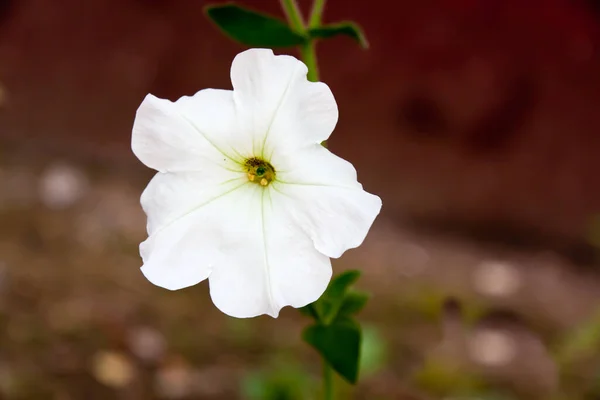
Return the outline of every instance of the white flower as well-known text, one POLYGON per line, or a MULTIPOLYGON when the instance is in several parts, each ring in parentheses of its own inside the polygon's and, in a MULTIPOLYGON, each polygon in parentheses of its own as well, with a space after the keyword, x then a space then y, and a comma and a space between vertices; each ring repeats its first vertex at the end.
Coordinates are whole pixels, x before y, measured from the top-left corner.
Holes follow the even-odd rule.
POLYGON ((141 196, 141 204, 148 217, 148 239, 140 245, 143 274, 155 285, 174 290, 194 285, 208 278, 211 298, 220 311, 235 317, 250 317, 266 314, 276 317, 283 306, 301 307, 318 299, 326 288, 332 273, 330 257, 339 258, 345 250, 360 246, 381 207, 381 199, 364 191, 356 178, 356 171, 350 163, 332 154, 319 144, 330 136, 338 119, 337 105, 328 85, 306 81, 306 65, 291 56, 274 56, 271 50, 251 49, 236 56, 230 69, 234 91, 207 89, 172 102, 148 94, 138 110, 133 128, 132 147, 134 153, 145 165, 158 171, 141 196))

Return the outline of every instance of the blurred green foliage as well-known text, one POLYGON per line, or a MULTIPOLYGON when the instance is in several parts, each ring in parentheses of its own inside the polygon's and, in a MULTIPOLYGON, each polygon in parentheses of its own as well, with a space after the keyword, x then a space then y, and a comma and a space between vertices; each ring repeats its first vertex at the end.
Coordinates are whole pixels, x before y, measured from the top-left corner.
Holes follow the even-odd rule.
POLYGON ((387 342, 379 330, 374 326, 367 325, 363 327, 360 361, 360 375, 366 378, 376 373, 385 368, 388 358, 389 347, 387 342))
POLYGON ((315 399, 315 384, 314 380, 295 364, 289 362, 287 363, 279 364, 269 369, 250 373, 242 380, 242 397, 249 400, 308 400, 315 399))
POLYGON ((425 389, 428 393, 438 396, 448 396, 453 395, 466 396, 473 395, 484 390, 485 386, 485 382, 480 378, 467 372, 458 365, 440 360, 427 360, 416 373, 413 378, 416 386, 425 389))

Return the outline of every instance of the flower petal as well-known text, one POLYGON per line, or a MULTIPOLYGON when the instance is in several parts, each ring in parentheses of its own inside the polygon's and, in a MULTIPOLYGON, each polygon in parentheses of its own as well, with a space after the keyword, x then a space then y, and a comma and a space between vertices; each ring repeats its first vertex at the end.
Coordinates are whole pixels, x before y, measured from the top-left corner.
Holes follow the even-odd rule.
POLYGON ((226 219, 229 215, 218 208, 226 197, 248 185, 247 179, 236 179, 216 185, 202 186, 204 181, 200 173, 157 173, 142 196, 142 205, 148 216, 148 239, 140 245, 140 253, 144 262, 142 272, 154 284, 172 290, 176 290, 193 285, 207 278, 216 255, 218 232, 211 232, 211 229, 219 224, 218 218, 226 219), (205 224, 205 213, 211 213, 212 225, 205 224))
POLYGON ((221 168, 217 168, 210 174, 198 172, 157 173, 150 182, 142 194, 141 199, 141 205, 147 216, 147 231, 150 236, 167 225, 218 197, 248 182, 246 174, 239 172, 234 172, 221 168))
POLYGON ((271 187, 263 203, 265 217, 266 237, 272 284, 273 284, 276 302, 281 306, 290 305, 295 308, 302 307, 317 300, 323 293, 327 287, 332 275, 331 261, 328 257, 317 251, 310 237, 295 222, 287 200, 282 198, 276 200, 276 193, 271 187))
POLYGON ((197 120, 203 120, 202 131, 187 116, 187 107, 150 95, 146 96, 137 112, 132 135, 132 149, 135 155, 146 165, 161 172, 192 171, 209 171, 215 167, 234 169, 239 167, 237 162, 224 154, 210 139, 206 132, 210 132, 214 136, 236 126, 235 112, 231 92, 211 90, 202 97, 211 97, 214 106, 196 109, 197 120))
POLYGON ((288 197, 290 204, 290 213, 294 216, 294 220, 312 239, 317 250, 326 255, 335 258, 339 257, 348 249, 358 247, 364 240, 375 218, 379 214, 382 204, 380 198, 364 191, 356 179, 356 171, 350 163, 336 156, 320 145, 315 145, 290 155, 285 158, 277 158, 277 165, 283 169, 278 172, 277 179, 272 185, 281 197, 288 197))
POLYGON ((254 139, 254 154, 269 159, 275 151, 284 154, 307 145, 321 142, 329 137, 337 123, 338 113, 336 102, 328 86, 323 83, 309 82, 306 77, 307 67, 300 61, 293 57, 285 55, 275 56, 270 49, 251 49, 237 55, 232 64, 231 75, 238 116, 254 139))
POLYGON ((216 306, 226 314, 236 317, 251 317, 266 313, 276 318, 283 306, 302 307, 318 299, 325 290, 332 275, 330 259, 317 251, 308 235, 295 224, 289 211, 286 198, 281 198, 281 203, 271 198, 272 191, 268 188, 254 192, 253 200, 256 219, 239 222, 260 227, 260 232, 247 238, 247 243, 258 254, 251 254, 244 250, 245 256, 215 267, 209 279, 211 296, 216 306))
MULTIPOLYGON (((275 318, 282 307, 289 305, 299 307, 316 300, 324 291, 331 276, 331 268, 329 258, 316 251, 308 235, 294 225, 285 203, 279 204, 271 203, 268 193, 270 189, 248 182, 198 206, 159 229, 155 229, 139 248, 144 262, 143 273, 154 284, 173 290, 193 285, 209 277, 211 296, 215 305, 225 313, 235 317, 251 317, 267 313, 275 318)), ((165 176, 159 174, 155 180, 173 180, 173 175, 165 176)), ((176 174, 178 180, 187 181, 180 174, 176 174)), ((182 184, 170 182, 173 187, 182 184)))
POLYGON ((194 285, 206 279, 211 271, 210 257, 207 253, 202 255, 197 251, 198 245, 197 227, 193 218, 180 218, 164 228, 149 236, 147 240, 140 244, 140 254, 144 263, 141 270, 145 277, 153 284, 171 290, 177 290, 194 285))
POLYGON ((252 155, 253 139, 242 126, 237 116, 237 112, 233 97, 233 92, 229 90, 206 89, 198 92, 192 96, 183 96, 175 102, 179 110, 194 128, 203 135, 205 139, 227 158, 240 163, 252 155))

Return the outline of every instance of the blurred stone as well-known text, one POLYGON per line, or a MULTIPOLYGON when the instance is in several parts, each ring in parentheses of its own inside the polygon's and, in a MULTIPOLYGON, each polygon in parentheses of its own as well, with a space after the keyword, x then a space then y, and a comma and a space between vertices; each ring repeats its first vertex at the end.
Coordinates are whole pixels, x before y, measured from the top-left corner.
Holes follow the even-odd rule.
POLYGON ((181 361, 176 361, 168 364, 163 367, 157 372, 156 379, 156 388, 157 394, 161 397, 171 399, 181 399, 191 394, 193 387, 193 376, 192 372, 186 364, 181 361))
POLYGON ((115 388, 120 388, 125 386, 131 382, 134 377, 135 372, 134 367, 128 357, 120 353, 109 351, 101 351, 94 356, 92 370, 94 377, 101 383, 107 386, 115 388))
POLYGON ((39 187, 39 193, 42 203, 49 208, 55 210, 68 208, 81 199, 88 189, 89 185, 89 181, 82 171, 66 164, 58 163, 48 166, 40 178, 39 187))
POLYGON ((166 343, 164 338, 159 331, 149 327, 137 327, 128 333, 128 343, 131 350, 137 357, 146 362, 153 363, 160 361, 164 357, 166 349, 166 343))
POLYGON ((477 363, 489 367, 500 367, 508 364, 516 357, 516 344, 513 338, 507 333, 501 330, 487 329, 482 329, 475 332, 467 344, 470 357, 477 363))
POLYGON ((483 261, 473 273, 473 283, 476 290, 482 294, 497 297, 507 297, 512 295, 517 292, 521 285, 521 277, 519 272, 516 267, 506 262, 494 261, 483 261))

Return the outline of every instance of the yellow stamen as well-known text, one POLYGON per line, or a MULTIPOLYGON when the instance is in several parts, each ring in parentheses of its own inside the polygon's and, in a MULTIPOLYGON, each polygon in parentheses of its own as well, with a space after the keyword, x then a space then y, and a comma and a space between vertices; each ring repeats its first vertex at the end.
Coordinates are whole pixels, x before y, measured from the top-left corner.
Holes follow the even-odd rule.
POLYGON ((265 187, 275 180, 276 175, 275 170, 272 165, 268 162, 256 157, 248 158, 244 163, 245 171, 247 175, 249 181, 254 183, 259 184, 263 187, 265 187))

